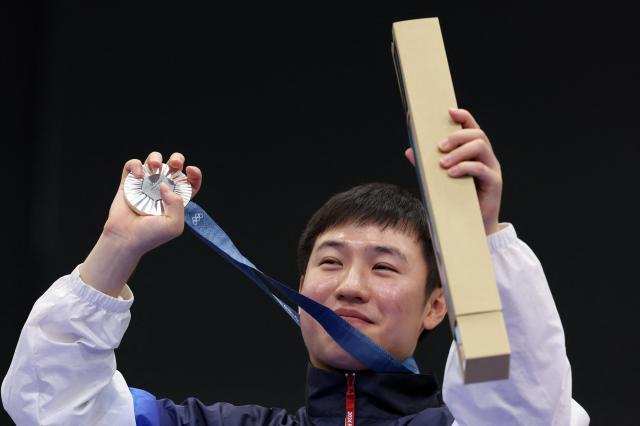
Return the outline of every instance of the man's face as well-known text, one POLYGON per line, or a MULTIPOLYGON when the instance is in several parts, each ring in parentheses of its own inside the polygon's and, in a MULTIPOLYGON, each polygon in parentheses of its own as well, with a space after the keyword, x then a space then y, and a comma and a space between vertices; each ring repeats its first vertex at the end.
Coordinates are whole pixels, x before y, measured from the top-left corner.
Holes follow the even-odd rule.
MULTIPOLYGON (((379 225, 359 225, 352 224, 332 228, 317 237, 304 275, 301 279, 301 293, 330 308, 401 362, 414 352, 418 337, 425 327, 430 328, 431 302, 426 303, 426 289, 427 267, 420 244, 415 238, 390 227, 383 230, 379 225)), ((320 368, 354 370, 365 369, 363 365, 340 347, 311 316, 301 310, 301 330, 313 365, 320 368)))

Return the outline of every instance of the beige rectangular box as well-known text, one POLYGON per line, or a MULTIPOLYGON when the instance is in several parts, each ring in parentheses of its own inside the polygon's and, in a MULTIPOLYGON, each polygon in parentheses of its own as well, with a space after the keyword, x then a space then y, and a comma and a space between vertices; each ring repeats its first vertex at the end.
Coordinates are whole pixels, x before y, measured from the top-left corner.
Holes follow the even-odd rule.
POLYGON ((429 225, 442 283, 447 297, 450 323, 457 346, 465 383, 470 383, 508 378, 510 351, 496 282, 473 178, 451 178, 439 164, 442 154, 437 147, 438 143, 460 128, 449 116, 448 109, 457 105, 438 18, 428 18, 393 23, 392 50, 407 119, 409 133, 416 160, 416 168, 429 218, 429 225))

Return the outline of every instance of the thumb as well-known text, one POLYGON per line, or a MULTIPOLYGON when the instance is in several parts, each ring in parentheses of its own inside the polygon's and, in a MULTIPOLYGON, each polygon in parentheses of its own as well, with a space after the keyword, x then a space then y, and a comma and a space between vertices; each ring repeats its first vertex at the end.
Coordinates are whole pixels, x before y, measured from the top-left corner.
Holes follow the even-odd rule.
POLYGON ((165 207, 165 211, 164 214, 172 218, 180 219, 182 221, 184 213, 184 209, 183 200, 181 196, 171 190, 165 183, 161 183, 159 188, 161 197, 165 207))

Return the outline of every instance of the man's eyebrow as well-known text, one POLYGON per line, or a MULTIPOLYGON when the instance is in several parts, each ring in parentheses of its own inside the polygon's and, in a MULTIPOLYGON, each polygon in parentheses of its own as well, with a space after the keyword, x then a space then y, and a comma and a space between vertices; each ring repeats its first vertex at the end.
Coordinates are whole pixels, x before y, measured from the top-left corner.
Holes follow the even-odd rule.
POLYGON ((325 240, 318 246, 316 250, 320 250, 324 248, 331 248, 340 249, 344 247, 345 245, 344 243, 336 240, 325 240))
MULTIPOLYGON (((387 254, 398 257, 405 262, 408 263, 408 259, 402 251, 397 248, 393 246, 381 245, 377 245, 366 248, 378 253, 387 254)), ((324 248, 334 248, 338 250, 343 249, 346 244, 340 241, 334 240, 325 240, 318 246, 316 250, 318 251, 324 248)))
POLYGON ((387 254, 398 257, 405 262, 408 263, 408 260, 404 253, 397 248, 392 246, 385 246, 379 245, 373 247, 373 250, 380 253, 387 254))

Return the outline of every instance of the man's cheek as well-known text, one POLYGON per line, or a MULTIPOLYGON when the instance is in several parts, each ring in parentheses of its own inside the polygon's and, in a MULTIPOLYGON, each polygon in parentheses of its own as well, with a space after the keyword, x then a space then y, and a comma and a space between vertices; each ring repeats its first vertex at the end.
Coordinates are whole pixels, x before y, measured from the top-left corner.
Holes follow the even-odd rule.
POLYGON ((324 331, 321 325, 312 317, 305 311, 301 309, 300 312, 300 327, 304 337, 306 341, 315 341, 320 333, 324 331))
POLYGON ((410 297, 403 297, 397 286, 391 285, 384 286, 377 286, 377 298, 380 308, 387 314, 401 314, 405 312, 409 309, 409 305, 413 302, 410 297))
POLYGON ((320 303, 321 303, 331 295, 336 286, 337 281, 335 277, 325 277, 317 278, 313 277, 312 279, 306 280, 303 285, 301 293, 306 296, 320 303))

